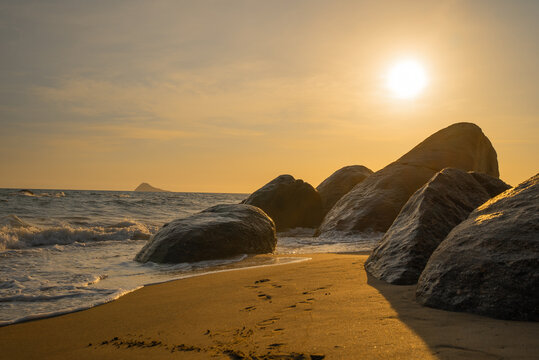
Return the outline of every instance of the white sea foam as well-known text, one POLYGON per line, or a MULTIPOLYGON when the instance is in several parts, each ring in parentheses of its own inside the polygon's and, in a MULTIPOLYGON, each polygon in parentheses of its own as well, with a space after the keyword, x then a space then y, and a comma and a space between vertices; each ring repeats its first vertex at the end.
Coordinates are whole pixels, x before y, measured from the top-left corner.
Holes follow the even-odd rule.
POLYGON ((31 197, 54 197, 58 198, 61 197, 65 197, 66 195, 63 191, 55 192, 51 192, 35 193, 29 190, 21 190, 13 194, 17 195, 31 197))
POLYGON ((23 221, 14 215, 8 215, 0 219, 0 250, 11 249, 19 249, 31 247, 57 244, 62 245, 77 243, 84 243, 100 241, 121 240, 146 240, 157 231, 158 227, 134 221, 124 221, 117 224, 105 226, 88 226, 84 227, 65 224, 58 226, 54 226, 43 228, 31 225, 23 221))
MULTIPOLYGON (((33 320, 47 318, 66 314, 84 310, 100 305, 113 301, 119 298, 124 295, 137 290, 144 286, 139 286, 134 288, 126 290, 122 289, 119 289, 113 293, 102 297, 97 300, 90 302, 88 302, 81 306, 66 306, 60 310, 52 311, 47 311, 37 312, 30 315, 26 315, 14 318, 7 320, 0 320, 0 327, 17 323, 33 320)), ((37 299, 32 300, 37 302, 37 299)))

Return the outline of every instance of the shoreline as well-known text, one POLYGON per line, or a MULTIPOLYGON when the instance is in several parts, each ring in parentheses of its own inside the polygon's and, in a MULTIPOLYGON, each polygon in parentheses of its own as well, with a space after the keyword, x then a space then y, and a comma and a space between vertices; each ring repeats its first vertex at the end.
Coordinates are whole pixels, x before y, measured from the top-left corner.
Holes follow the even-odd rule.
POLYGON ((419 306, 412 298, 416 287, 389 285, 368 276, 363 267, 367 256, 363 254, 301 254, 293 257, 308 257, 312 260, 273 266, 237 269, 246 271, 223 271, 145 286, 114 301, 85 310, 54 317, 9 325, 0 328, 0 352, 8 359, 68 359, 168 358, 195 359, 272 359, 281 358, 304 359, 390 358, 465 358, 474 359, 511 358, 532 359, 539 353, 539 323, 498 320, 471 314, 447 312, 419 306))
POLYGON ((191 272, 163 280, 143 284, 131 289, 124 289, 119 293, 110 298, 106 298, 100 302, 74 309, 69 309, 56 311, 49 313, 36 314, 30 315, 11 321, 0 321, 0 328, 11 325, 56 317, 69 314, 87 310, 115 301, 128 294, 148 286, 152 286, 193 277, 203 276, 223 272, 243 270, 262 267, 276 266, 311 260, 312 259, 308 257, 288 256, 287 254, 275 255, 271 255, 271 259, 283 258, 290 261, 279 263, 274 263, 255 265, 248 265, 242 266, 243 262, 254 261, 264 261, 264 257, 270 258, 267 254, 257 255, 250 255, 244 254, 242 259, 231 263, 209 267, 209 270, 213 268, 218 270, 211 270, 207 271, 199 270, 192 270, 191 272))

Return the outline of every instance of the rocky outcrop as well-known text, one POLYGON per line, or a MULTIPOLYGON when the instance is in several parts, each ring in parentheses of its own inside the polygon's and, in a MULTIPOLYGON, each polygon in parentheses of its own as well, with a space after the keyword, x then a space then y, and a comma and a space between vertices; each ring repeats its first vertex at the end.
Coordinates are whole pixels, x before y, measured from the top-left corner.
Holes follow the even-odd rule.
POLYGON ((482 172, 495 177, 499 176, 497 157, 496 153, 489 140, 477 125, 469 123, 457 123, 439 131, 429 137, 395 162, 376 172, 356 186, 339 200, 326 216, 319 229, 318 234, 328 233, 337 231, 350 234, 369 231, 384 232, 389 228, 403 206, 414 192, 422 186, 437 172, 447 167, 451 167, 482 172))
POLYGON ((271 217, 275 223, 277 231, 283 231, 291 228, 302 227, 317 227, 320 223, 322 219, 322 202, 319 194, 311 185, 290 175, 281 175, 270 182, 250 195, 243 203, 259 207, 271 217))
MULTIPOLYGON (((455 168, 446 168, 437 174, 412 195, 378 245, 369 257, 365 264, 366 270, 377 278, 393 284, 416 284, 419 277, 432 253, 454 227, 467 218, 471 211, 488 200, 491 196, 483 186, 476 179, 476 175, 455 168)), ((496 181, 503 183, 503 181, 484 174, 480 174, 486 184, 496 181)))
POLYGON ((134 191, 139 192, 167 192, 169 191, 157 188, 156 188, 147 183, 144 182, 140 184, 134 191))
POLYGON ((215 259, 221 259, 242 254, 272 253, 276 245, 275 226, 272 220, 262 211, 254 206, 239 204, 230 205, 218 205, 186 218, 175 220, 163 226, 140 251, 134 259, 140 262, 174 263, 191 262, 215 259))
POLYGON ((508 190, 485 203, 472 212, 468 218, 452 230, 446 238, 433 253, 419 279, 416 292, 417 300, 422 304, 432 307, 448 310, 470 312, 505 319, 539 321, 539 174, 516 187, 508 190))
POLYGON ((374 172, 362 165, 353 165, 344 167, 336 171, 319 185, 316 189, 320 195, 322 202, 324 216, 331 209, 340 198, 351 190, 356 185, 364 180, 374 172))

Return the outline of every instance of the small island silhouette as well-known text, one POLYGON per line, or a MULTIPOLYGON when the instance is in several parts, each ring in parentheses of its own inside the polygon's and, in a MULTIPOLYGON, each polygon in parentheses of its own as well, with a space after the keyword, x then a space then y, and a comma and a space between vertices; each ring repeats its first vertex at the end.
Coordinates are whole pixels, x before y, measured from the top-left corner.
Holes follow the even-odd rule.
POLYGON ((145 182, 143 182, 137 187, 136 188, 134 191, 139 192, 169 192, 168 190, 164 190, 162 189, 156 188, 145 182))

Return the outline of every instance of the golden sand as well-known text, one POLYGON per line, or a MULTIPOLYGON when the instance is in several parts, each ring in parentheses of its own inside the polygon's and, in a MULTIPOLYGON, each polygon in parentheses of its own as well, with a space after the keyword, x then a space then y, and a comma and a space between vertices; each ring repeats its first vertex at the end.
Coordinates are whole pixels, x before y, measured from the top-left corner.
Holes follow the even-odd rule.
POLYGON ((539 355, 539 324, 535 323, 497 320, 469 314, 448 312, 422 307, 414 301, 414 286, 394 286, 369 278, 363 267, 366 255, 313 254, 310 261, 285 265, 217 273, 146 287, 125 296, 114 302, 83 311, 53 318, 12 325, 0 329, 0 358, 5 359, 390 359, 431 359, 534 359, 539 355))

